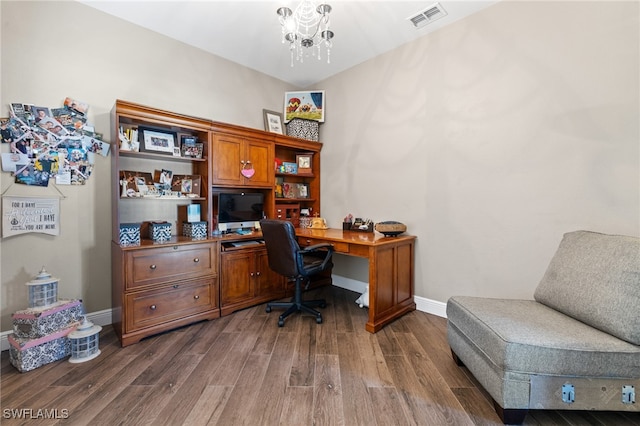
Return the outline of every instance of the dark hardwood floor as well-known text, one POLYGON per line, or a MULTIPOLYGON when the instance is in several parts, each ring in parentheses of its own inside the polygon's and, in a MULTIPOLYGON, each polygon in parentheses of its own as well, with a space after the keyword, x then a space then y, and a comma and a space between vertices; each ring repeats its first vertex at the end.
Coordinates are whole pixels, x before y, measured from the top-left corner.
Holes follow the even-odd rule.
MULTIPOLYGON (((2 424, 144 425, 279 425, 501 425, 488 398, 465 368, 457 367, 451 357, 446 338, 446 319, 416 311, 406 315, 373 335, 364 330, 368 312, 354 304, 357 294, 335 287, 312 291, 307 297, 325 297, 329 305, 323 311, 324 323, 318 326, 313 317, 297 315, 288 318, 284 328, 277 327, 278 309, 267 315, 263 304, 216 320, 196 324, 146 339, 122 349, 111 327, 104 327, 100 338, 101 356, 87 363, 71 364, 65 360, 46 365, 26 373, 19 373, 9 362, 7 350, 1 354, 1 390, 2 424), (15 419, 16 414, 27 415, 27 419, 15 419), (59 419, 42 419, 48 415, 59 419)), ((640 415, 609 412, 531 411, 526 418, 526 425, 640 425, 640 415)))

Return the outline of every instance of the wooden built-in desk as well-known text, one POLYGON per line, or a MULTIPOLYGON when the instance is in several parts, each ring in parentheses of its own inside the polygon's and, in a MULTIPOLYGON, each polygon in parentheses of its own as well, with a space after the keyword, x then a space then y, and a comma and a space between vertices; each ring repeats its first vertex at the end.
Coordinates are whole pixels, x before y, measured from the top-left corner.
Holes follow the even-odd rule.
POLYGON ((410 311, 415 310, 416 306, 414 299, 414 248, 415 236, 403 235, 392 237, 386 237, 378 233, 357 232, 338 229, 321 229, 296 228, 296 234, 301 247, 322 243, 329 243, 333 246, 336 253, 347 255, 367 258, 369 262, 369 317, 366 327, 367 331, 374 333, 380 330, 383 326, 410 311))

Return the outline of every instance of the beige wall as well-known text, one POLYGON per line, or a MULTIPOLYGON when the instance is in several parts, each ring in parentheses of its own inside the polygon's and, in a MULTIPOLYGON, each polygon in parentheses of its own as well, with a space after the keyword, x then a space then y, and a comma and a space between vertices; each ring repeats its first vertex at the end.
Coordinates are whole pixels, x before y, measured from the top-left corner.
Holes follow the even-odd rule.
MULTIPOLYGON (((111 140, 110 111, 117 98, 182 113, 263 129, 262 109, 280 110, 283 92, 293 88, 285 83, 130 24, 77 2, 15 2, 2 0, 0 4, 2 21, 0 116, 8 116, 8 103, 18 102, 57 107, 69 96, 90 103, 89 117, 98 132, 104 133, 106 140, 111 140)), ((59 297, 82 298, 88 313, 111 308, 110 235, 110 159, 98 156, 94 171, 86 186, 58 186, 65 197, 61 202, 61 235, 56 237, 39 234, 28 234, 1 239, 1 330, 11 330, 10 314, 28 305, 26 283, 45 265, 48 271, 60 278, 59 297)), ((1 189, 10 195, 55 197, 58 193, 52 188, 45 189, 14 185, 9 173, 0 173, 1 189)), ((1 146, 2 152, 8 152, 8 146, 1 146)))
MULTIPOLYGON (((563 233, 577 229, 639 235, 640 194, 638 2, 505 2, 324 81, 315 88, 327 90, 326 123, 321 126, 323 149, 322 214, 333 227, 348 213, 380 220, 401 220, 418 236, 416 263, 416 294, 443 303, 452 294, 484 295, 499 297, 530 297, 563 233)), ((7 116, 10 101, 58 106, 67 95, 91 103, 90 117, 98 130, 110 138, 109 112, 116 98, 261 129, 263 108, 279 110, 286 84, 73 2, 2 2, 2 71, 0 115, 7 116)), ((88 312, 110 308, 109 211, 110 159, 100 157, 87 187, 63 187, 61 236, 25 235, 1 240, 1 331, 10 329, 10 313, 27 305, 25 285, 43 264, 60 279, 60 296, 83 298, 88 312)), ((366 282, 366 261, 338 258, 337 272, 366 282)), ((55 191, 12 185, 8 195, 55 195, 55 191)), ((12 184, 7 173, 0 174, 3 192, 12 184)))
MULTIPOLYGON (((639 35, 639 2, 499 2, 477 14, 331 78, 321 85, 327 92, 326 122, 323 129, 323 214, 334 227, 349 212, 378 220, 399 220, 408 225, 409 232, 417 235, 416 295, 441 302, 456 294, 530 299, 564 232, 580 229, 640 236, 639 35)), ((334 48, 342 48, 337 37, 334 48)))

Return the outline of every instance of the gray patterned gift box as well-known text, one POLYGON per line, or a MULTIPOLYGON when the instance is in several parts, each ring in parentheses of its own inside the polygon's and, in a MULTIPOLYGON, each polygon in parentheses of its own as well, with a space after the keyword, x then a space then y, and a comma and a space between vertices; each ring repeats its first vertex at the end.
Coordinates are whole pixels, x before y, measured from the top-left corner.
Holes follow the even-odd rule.
POLYGON ((171 224, 168 222, 151 222, 149 225, 149 238, 156 242, 165 242, 171 239, 171 224))
POLYGON ((193 239, 207 239, 207 221, 200 221, 198 222, 183 222, 183 236, 192 238, 193 239))
POLYGON ((83 305, 81 300, 62 300, 43 308, 30 308, 12 313, 13 332, 17 338, 26 339, 37 339, 66 328, 77 325, 82 321, 84 313, 83 305))
POLYGON ((319 141, 319 121, 297 118, 292 118, 286 125, 287 135, 290 136, 313 141, 319 141))
POLYGON ((140 231, 140 223, 120 223, 119 237, 119 241, 121 246, 131 246, 140 245, 140 238, 141 240, 140 231))
POLYGON ((21 372, 26 372, 55 361, 65 358, 71 354, 71 345, 67 335, 75 329, 75 327, 71 327, 37 339, 29 339, 19 338, 12 334, 8 335, 10 363, 21 372))

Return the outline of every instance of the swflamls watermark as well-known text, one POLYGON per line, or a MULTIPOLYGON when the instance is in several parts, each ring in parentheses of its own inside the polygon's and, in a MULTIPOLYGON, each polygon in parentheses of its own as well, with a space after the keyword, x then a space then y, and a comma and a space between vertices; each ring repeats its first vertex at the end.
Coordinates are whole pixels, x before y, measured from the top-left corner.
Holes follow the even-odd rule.
POLYGON ((69 409, 44 409, 22 408, 15 409, 9 408, 4 408, 1 416, 5 419, 25 419, 29 420, 36 419, 65 419, 69 418, 69 409))

